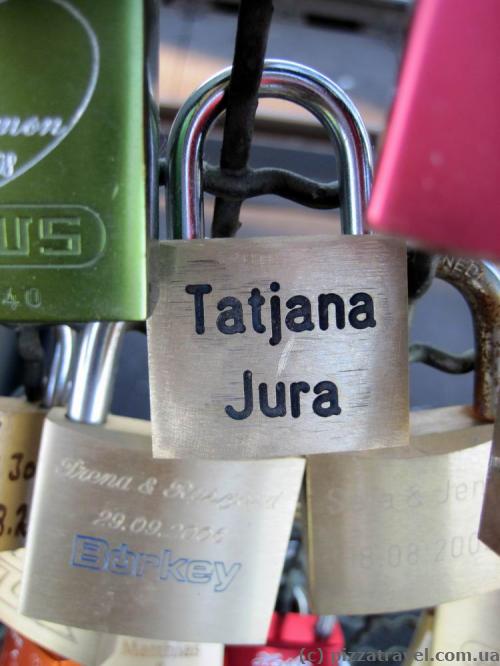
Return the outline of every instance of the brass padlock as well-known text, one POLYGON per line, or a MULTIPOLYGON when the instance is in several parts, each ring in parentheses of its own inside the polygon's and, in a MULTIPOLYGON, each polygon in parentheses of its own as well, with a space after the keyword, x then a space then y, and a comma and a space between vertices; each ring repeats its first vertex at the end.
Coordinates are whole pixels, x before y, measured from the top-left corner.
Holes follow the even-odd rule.
POLYGON ((62 392, 69 376, 74 345, 74 333, 68 326, 61 325, 56 328, 56 342, 43 406, 28 402, 22 398, 8 397, 0 397, 0 551, 16 549, 24 545, 26 535, 30 501, 35 473, 43 423, 47 412, 46 407, 61 403, 63 397, 62 392))
POLYGON ((160 242, 155 251, 156 302, 148 327, 154 457, 167 458, 191 457, 233 459, 400 446, 408 441, 406 253, 402 243, 364 234, 363 216, 371 186, 371 149, 368 135, 355 106, 338 86, 306 66, 280 61, 266 61, 260 91, 261 97, 279 97, 306 107, 321 122, 338 148, 344 236, 204 240, 200 164, 204 136, 223 108, 230 72, 225 70, 196 91, 180 110, 169 134, 169 215, 176 237, 190 240, 160 242))
MULTIPOLYGON (((313 610, 317 612, 350 614, 383 612, 430 606, 500 587, 500 559, 478 540, 477 535, 493 426, 486 424, 490 403, 495 394, 495 366, 481 362, 476 377, 474 416, 466 406, 435 409, 412 414, 412 447, 352 454, 309 457, 307 469, 308 526, 311 597, 313 610)), ((499 308, 478 308, 475 313, 477 358, 486 358, 497 333, 499 308)), ((480 262, 465 262, 469 271, 462 271, 457 286, 471 298, 475 291, 478 306, 485 292, 491 289, 488 271, 480 262)), ((445 277, 448 257, 440 261, 438 275, 445 277)), ((494 297, 498 305, 499 283, 494 285, 494 297)))
POLYGON ((85 328, 67 419, 62 409, 51 409, 45 421, 33 501, 20 608, 28 616, 99 631, 164 640, 227 643, 243 643, 264 641, 274 605, 304 468, 303 458, 240 462, 198 461, 156 461, 151 458, 151 438, 149 422, 113 416, 100 428, 106 417, 117 354, 125 325, 91 324, 85 328))
POLYGON ((147 316, 147 236, 157 217, 157 168, 158 120, 153 88, 158 50, 155 34, 158 20, 156 0, 107 0, 101 3, 84 0, 11 0, 0 5, 0 321, 44 321, 141 320, 147 316))

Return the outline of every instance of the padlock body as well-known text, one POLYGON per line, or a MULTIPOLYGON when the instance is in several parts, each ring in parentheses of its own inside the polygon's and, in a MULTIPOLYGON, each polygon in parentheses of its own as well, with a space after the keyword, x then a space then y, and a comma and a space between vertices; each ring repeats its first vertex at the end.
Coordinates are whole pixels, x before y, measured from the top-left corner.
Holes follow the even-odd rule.
POLYGON ((19 613, 19 603, 21 580, 23 574, 25 549, 19 548, 13 551, 5 551, 0 554, 0 621, 46 650, 63 655, 85 666, 95 664, 99 641, 99 635, 94 632, 88 631, 74 627, 35 620, 19 613))
POLYGON ((418 0, 389 123, 376 173, 368 214, 369 223, 377 230, 401 234, 429 248, 496 258, 500 257, 500 221, 498 201, 500 134, 496 129, 500 107, 500 93, 494 82, 498 75, 498 25, 500 21, 500 4, 495 0, 484 0, 478 5, 467 0, 418 0))
POLYGON ((0 321, 45 321, 134 320, 147 317, 147 282, 146 259, 148 228, 156 216, 155 189, 150 185, 157 182, 156 115, 153 90, 148 89, 154 73, 147 52, 155 52, 152 43, 153 1, 115 0, 97 3, 90 0, 18 0, 0 4, 0 321))
POLYGON ((238 462, 188 461, 156 461, 151 458, 150 423, 115 417, 110 419, 104 428, 69 422, 61 408, 50 411, 44 429, 33 502, 20 609, 25 615, 93 630, 155 639, 225 643, 264 642, 273 608, 304 468, 304 459, 238 462))
POLYGON ((0 550, 12 550, 24 545, 27 529, 29 510, 43 423, 46 411, 21 399, 5 397, 0 397, 0 550))
POLYGON ((401 244, 373 237, 321 236, 312 237, 171 241, 159 244, 155 261, 159 291, 148 329, 154 456, 170 458, 196 457, 230 459, 354 450, 402 445, 408 441, 406 252, 401 244))
POLYGON ((311 576, 311 600, 313 612, 346 614, 379 613, 434 606, 439 603, 494 589, 500 585, 500 559, 478 540, 477 534, 492 434, 492 425, 479 425, 460 408, 444 408, 416 414, 412 447, 335 456, 313 456, 308 459, 307 474, 309 557, 311 576))

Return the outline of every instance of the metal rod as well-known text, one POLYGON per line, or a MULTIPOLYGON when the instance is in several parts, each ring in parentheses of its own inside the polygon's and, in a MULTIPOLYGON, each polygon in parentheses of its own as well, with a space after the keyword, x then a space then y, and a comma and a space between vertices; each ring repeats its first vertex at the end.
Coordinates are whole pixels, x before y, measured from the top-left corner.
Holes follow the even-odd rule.
MULTIPOLYGON (((254 123, 258 102, 258 94, 263 68, 269 32, 273 11, 273 0, 241 0, 240 5, 231 76, 226 93, 226 111, 223 140, 220 161, 221 172, 228 175, 240 175, 244 173, 248 163, 253 133, 254 123)), ((215 203, 212 231, 212 237, 233 236, 239 227, 239 214, 244 197, 240 200, 217 197, 215 203)))
POLYGON ((420 343, 412 343, 409 349, 409 359, 410 363, 421 363, 450 374, 465 374, 474 370, 475 362, 475 350, 471 349, 461 354, 452 354, 426 344, 420 343))
POLYGON ((67 403, 71 382, 71 375, 75 357, 77 332, 68 325, 59 325, 55 327, 55 334, 56 340, 47 383, 43 400, 43 405, 47 407, 61 406, 67 403))
POLYGON ((100 322, 86 324, 83 332, 79 352, 73 388, 68 407, 67 417, 71 420, 88 424, 98 425, 105 422, 109 411, 118 363, 119 354, 127 326, 125 322, 106 323, 100 322))

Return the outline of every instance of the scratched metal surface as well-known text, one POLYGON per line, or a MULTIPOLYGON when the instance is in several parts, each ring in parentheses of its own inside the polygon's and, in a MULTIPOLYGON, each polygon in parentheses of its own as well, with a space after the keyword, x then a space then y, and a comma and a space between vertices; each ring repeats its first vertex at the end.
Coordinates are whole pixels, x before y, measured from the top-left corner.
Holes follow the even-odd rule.
MULTIPOLYGON (((162 243, 157 253, 159 296, 148 324, 154 453, 159 457, 252 458, 336 451, 345 451, 403 445, 408 437, 407 394, 407 372, 406 253, 402 244, 377 238, 333 235, 304 238, 230 239, 162 243), (293 330, 284 320, 293 311, 284 304, 298 293, 310 304, 309 330, 293 330), (331 305, 327 322, 319 322, 319 294, 339 294, 345 306, 345 321, 339 322, 331 305), (186 285, 207 284, 212 292, 204 295, 204 333, 195 324, 193 295, 186 293, 186 285), (258 333, 247 301, 253 288, 259 288, 263 301, 258 333), (364 311, 359 320, 352 316, 357 298, 373 303, 373 317, 364 311), (281 304, 280 333, 276 335, 269 304, 274 298, 281 304), (234 311, 222 298, 229 296, 240 306, 243 320, 235 334, 234 311), (301 407, 294 412, 293 385, 304 381, 305 394, 298 398, 301 407), (248 397, 243 398, 243 377, 252 375, 253 410, 248 397), (221 333, 220 310, 227 310, 228 334, 221 333), (277 382, 281 383, 280 413, 269 414, 269 407, 277 409, 277 382), (267 408, 263 402, 260 382, 267 384, 267 408)), ((304 326, 304 316, 299 313, 297 328, 304 326)))

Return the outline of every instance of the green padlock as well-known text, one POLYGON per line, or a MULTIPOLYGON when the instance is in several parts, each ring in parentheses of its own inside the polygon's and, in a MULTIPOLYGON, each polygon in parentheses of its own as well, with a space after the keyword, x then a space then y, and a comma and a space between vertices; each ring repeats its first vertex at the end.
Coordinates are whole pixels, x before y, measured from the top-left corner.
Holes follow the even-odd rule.
POLYGON ((148 278, 146 264, 148 231, 157 225, 158 127, 154 87, 157 58, 157 5, 155 0, 0 0, 0 321, 38 321, 141 320, 147 316, 148 278))

